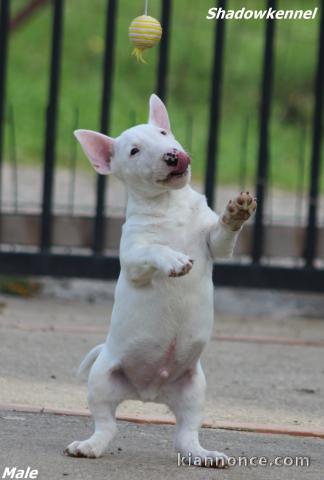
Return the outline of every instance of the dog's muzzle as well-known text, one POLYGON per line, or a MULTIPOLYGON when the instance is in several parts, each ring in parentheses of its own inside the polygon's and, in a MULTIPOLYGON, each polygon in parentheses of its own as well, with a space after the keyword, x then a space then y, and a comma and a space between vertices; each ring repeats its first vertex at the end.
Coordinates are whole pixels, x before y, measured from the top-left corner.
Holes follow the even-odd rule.
POLYGON ((163 160, 166 164, 168 167, 172 168, 170 174, 175 175, 180 175, 184 174, 187 170, 189 165, 190 165, 191 161, 190 157, 184 152, 173 149, 172 152, 169 152, 163 155, 163 160))

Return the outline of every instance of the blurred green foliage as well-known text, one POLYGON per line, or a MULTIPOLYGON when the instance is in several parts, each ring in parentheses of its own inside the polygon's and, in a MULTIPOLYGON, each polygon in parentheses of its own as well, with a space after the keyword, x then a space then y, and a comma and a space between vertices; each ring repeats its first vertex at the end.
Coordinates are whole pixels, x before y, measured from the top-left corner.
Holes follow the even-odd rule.
MULTIPOLYGON (((310 154, 314 75, 316 61, 319 18, 311 21, 289 20, 277 22, 274 93, 271 130, 271 172, 273 185, 291 189, 296 187, 302 140, 306 136, 305 158, 308 165, 310 154)), ((217 3, 210 0, 173 0, 171 46, 168 85, 168 105, 175 134, 192 154, 194 175, 202 177, 206 158, 206 144, 208 132, 209 103, 215 22, 205 20, 208 9, 217 3)), ((258 112, 265 22, 253 20, 237 21, 226 21, 226 43, 220 151, 218 171, 219 180, 228 183, 238 183, 240 179, 240 164, 243 154, 242 145, 246 143, 247 170, 249 184, 254 180, 257 154, 258 112)), ((64 30, 57 161, 62 166, 68 166, 75 142, 72 135, 77 110, 79 114, 78 127, 98 130, 101 104, 103 42, 106 0, 65 0, 64 30)), ((48 82, 51 23, 51 8, 48 4, 11 36, 8 84, 8 100, 14 111, 16 131, 18 161, 40 164, 42 159, 45 110, 48 82)), ((147 121, 147 98, 155 90, 158 48, 147 51, 147 65, 137 64, 132 56, 127 33, 129 22, 143 11, 143 0, 119 0, 116 30, 116 55, 110 135, 116 135, 133 124, 147 121)), ((279 0, 279 8, 313 8, 319 5, 319 0, 279 0)), ((227 8, 265 8, 267 2, 259 0, 230 0, 227 8)), ((160 18, 160 0, 150 0, 150 15, 160 18)), ((79 150, 78 163, 89 169, 86 160, 79 150)), ((22 0, 13 0, 13 11, 22 7, 22 0)), ((6 141, 6 153, 10 149, 6 141)))

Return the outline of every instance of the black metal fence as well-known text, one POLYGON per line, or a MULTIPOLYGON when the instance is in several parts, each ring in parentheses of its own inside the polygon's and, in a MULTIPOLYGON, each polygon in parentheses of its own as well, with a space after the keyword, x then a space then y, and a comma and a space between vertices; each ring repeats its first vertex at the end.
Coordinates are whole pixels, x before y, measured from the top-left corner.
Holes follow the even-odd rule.
MULTIPOLYGON (((215 264, 213 281, 218 285, 324 291, 324 268, 316 261, 320 256, 319 229, 317 225, 321 152, 321 138, 323 134, 324 74, 324 0, 321 0, 319 36, 317 46, 317 69, 315 73, 311 166, 309 174, 310 184, 308 198, 308 210, 307 229, 297 230, 304 247, 298 256, 298 266, 264 261, 266 235, 272 235, 264 221, 264 200, 269 178, 269 127, 272 99, 274 53, 274 42, 276 30, 276 20, 265 21, 263 65, 259 119, 259 146, 256 183, 258 210, 249 233, 249 260, 215 264)), ((53 186, 55 170, 61 52, 64 0, 52 0, 52 43, 44 154, 42 209, 38 227, 39 238, 32 248, 17 247, 19 240, 12 246, 5 238, 6 217, 2 211, 0 215, 0 274, 44 275, 115 279, 119 272, 119 261, 116 253, 106 254, 107 221, 104 199, 107 187, 107 177, 97 176, 95 217, 86 225, 92 229, 88 251, 71 250, 67 252, 58 252, 53 241, 53 230, 56 220, 53 211, 53 186)), ((208 129, 208 143, 206 153, 205 189, 209 205, 213 206, 218 164, 219 129, 221 120, 221 105, 226 21, 221 19, 215 22, 215 36, 212 74, 210 80, 211 90, 210 94, 211 102, 208 129)), ((105 46, 103 63, 101 115, 100 128, 104 134, 110 131, 111 104, 115 49, 115 34, 118 0, 107 0, 105 46)), ((3 152, 4 122, 6 103, 6 75, 10 11, 10 0, 1 0, 0 23, 0 173, 2 164, 3 152)), ((164 32, 161 43, 156 78, 156 92, 164 100, 167 96, 167 78, 169 60, 170 24, 172 12, 172 0, 162 0, 161 5, 161 21, 164 32)), ((267 0, 266 7, 276 9, 277 0, 267 0)), ((226 9, 227 0, 218 0, 218 7, 226 9)))

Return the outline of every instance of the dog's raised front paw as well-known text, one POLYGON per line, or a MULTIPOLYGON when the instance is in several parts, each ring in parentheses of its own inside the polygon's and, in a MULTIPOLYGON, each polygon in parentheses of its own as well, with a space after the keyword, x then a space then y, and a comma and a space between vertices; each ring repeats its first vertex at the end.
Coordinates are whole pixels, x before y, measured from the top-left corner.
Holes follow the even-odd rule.
POLYGON ((170 277, 180 277, 185 275, 191 271, 193 264, 193 260, 191 259, 187 259, 182 265, 178 266, 177 266, 170 271, 169 274, 170 277))
POLYGON ((185 275, 189 273, 193 266, 194 261, 184 254, 180 252, 172 251, 169 253, 165 254, 161 257, 159 262, 160 264, 160 268, 164 273, 170 277, 180 277, 185 275))
POLYGON ((97 458, 102 455, 102 452, 97 449, 93 446, 89 440, 84 440, 86 441, 75 441, 73 442, 65 448, 64 453, 65 454, 69 456, 77 457, 96 458, 97 458))
POLYGON ((252 197, 249 192, 241 192, 234 200, 230 200, 226 207, 225 211, 221 219, 224 224, 229 226, 231 230, 235 231, 240 229, 244 222, 248 220, 255 211, 257 206, 256 198, 252 197))

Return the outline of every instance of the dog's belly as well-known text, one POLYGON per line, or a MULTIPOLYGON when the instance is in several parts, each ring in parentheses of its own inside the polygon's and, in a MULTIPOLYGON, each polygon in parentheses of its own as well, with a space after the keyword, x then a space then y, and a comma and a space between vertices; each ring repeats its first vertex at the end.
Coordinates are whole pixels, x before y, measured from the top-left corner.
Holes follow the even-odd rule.
POLYGON ((213 323, 213 287, 210 277, 202 278, 199 284, 193 278, 189 276, 174 280, 177 284, 176 290, 172 281, 162 282, 150 288, 134 288, 121 276, 116 294, 111 326, 107 341, 109 350, 124 374, 143 400, 153 400, 158 394, 160 387, 179 378, 187 372, 194 368, 210 336, 213 323))
POLYGON ((174 337, 166 347, 151 341, 144 340, 135 344, 125 352, 119 363, 121 372, 133 386, 141 399, 145 401, 154 400, 158 395, 161 388, 166 384, 181 378, 184 375, 193 371, 202 352, 206 342, 202 339, 196 340, 189 345, 184 346, 179 343, 179 339, 174 337))

